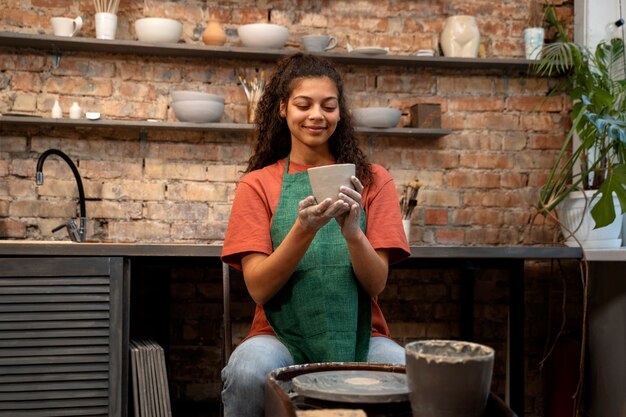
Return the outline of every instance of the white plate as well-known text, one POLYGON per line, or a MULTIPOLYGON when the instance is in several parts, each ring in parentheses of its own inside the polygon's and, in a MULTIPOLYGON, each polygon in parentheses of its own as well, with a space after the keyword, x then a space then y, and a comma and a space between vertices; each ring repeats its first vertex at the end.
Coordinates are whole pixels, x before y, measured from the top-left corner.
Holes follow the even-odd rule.
POLYGON ((358 47, 360 48, 356 48, 352 49, 351 53, 363 54, 372 55, 379 55, 386 54, 389 52, 389 48, 372 47, 358 47))
POLYGON ((408 401, 409 390, 405 374, 380 371, 356 370, 343 370, 341 371, 328 371, 314 372, 300 375, 292 379, 293 388, 299 395, 324 400, 354 403, 387 403, 408 401))

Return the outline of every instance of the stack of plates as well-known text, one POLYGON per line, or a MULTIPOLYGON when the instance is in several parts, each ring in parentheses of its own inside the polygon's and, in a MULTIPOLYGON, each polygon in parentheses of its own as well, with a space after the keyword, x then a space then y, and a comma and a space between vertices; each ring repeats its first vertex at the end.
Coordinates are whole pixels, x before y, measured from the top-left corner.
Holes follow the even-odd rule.
POLYGON ((130 340, 130 354, 133 392, 134 413, 135 417, 172 417, 170 405, 169 391, 165 364, 164 351, 156 342, 149 340, 130 340))

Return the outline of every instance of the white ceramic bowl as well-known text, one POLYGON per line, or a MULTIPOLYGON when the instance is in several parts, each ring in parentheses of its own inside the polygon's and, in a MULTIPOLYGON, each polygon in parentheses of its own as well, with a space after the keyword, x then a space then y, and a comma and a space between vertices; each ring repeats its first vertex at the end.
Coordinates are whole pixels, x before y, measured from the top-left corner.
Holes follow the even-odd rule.
POLYGON ((350 188, 354 188, 350 177, 355 175, 355 165, 350 163, 345 164, 336 164, 320 166, 307 169, 312 192, 317 202, 320 203, 329 197, 333 202, 338 199, 339 189, 343 184, 350 188))
POLYGON ((275 24, 263 23, 257 23, 253 24, 249 24, 238 26, 238 35, 242 42, 246 47, 269 48, 278 49, 283 47, 288 37, 288 31, 287 27, 275 24))
POLYGON ((176 90, 170 92, 171 98, 172 96, 172 101, 196 100, 205 101, 216 101, 224 104, 225 99, 221 96, 209 93, 187 90, 176 90))
POLYGON ((154 43, 177 43, 180 39, 182 32, 182 24, 176 20, 165 18, 151 17, 153 18, 141 18, 135 21, 135 31, 138 41, 154 43))
POLYGON ((368 108, 357 108, 352 110, 352 115, 354 119, 356 126, 380 128, 392 128, 397 126, 401 116, 400 110, 394 108, 382 107, 370 107, 368 108))
POLYGON ((212 122, 218 122, 221 118, 224 111, 224 104, 217 101, 205 100, 183 100, 172 102, 172 107, 176 116, 180 121, 187 122, 207 123, 212 122))

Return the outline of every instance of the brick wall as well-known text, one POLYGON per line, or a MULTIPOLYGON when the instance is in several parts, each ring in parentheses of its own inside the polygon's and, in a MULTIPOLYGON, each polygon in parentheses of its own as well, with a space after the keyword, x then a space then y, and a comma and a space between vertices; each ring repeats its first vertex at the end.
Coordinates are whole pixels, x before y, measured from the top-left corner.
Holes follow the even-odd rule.
MULTIPOLYGON (((416 245, 503 245, 549 243, 555 238, 555 227, 539 220, 532 229, 528 225, 537 194, 562 143, 569 124, 569 104, 565 96, 545 97, 555 80, 538 78, 517 70, 380 67, 341 64, 351 106, 390 105, 403 110, 402 125, 407 124, 410 105, 420 102, 440 103, 443 127, 453 132, 439 140, 376 136, 362 138, 362 146, 371 159, 390 169, 398 187, 417 177, 424 183, 412 221, 412 243, 416 245)), ((46 184, 36 188, 34 176, 37 155, 52 146, 64 150, 77 163, 87 191, 88 239, 116 241, 221 243, 236 185, 250 153, 250 134, 150 130, 144 139, 136 129, 88 129, 2 126, 0 130, 0 239, 67 239, 63 232, 52 234, 51 229, 76 214, 76 189, 68 167, 53 157, 45 163, 46 184)), ((188 0, 121 2, 117 39, 134 39, 133 21, 142 16, 166 16, 182 21, 184 42, 195 44, 209 15, 219 17, 228 34, 227 45, 240 45, 235 31, 239 24, 269 20, 290 27, 289 42, 298 42, 301 34, 328 32, 338 36, 341 52, 346 43, 387 47, 395 54, 408 54, 420 49, 436 48, 446 15, 467 14, 476 15, 487 57, 523 57, 522 31, 528 16, 527 0, 453 2, 445 0, 419 1, 370 0, 342 1, 211 2, 188 0)), ((223 59, 183 58, 64 52, 56 69, 48 52, 5 48, 0 51, 0 113, 17 112, 48 116, 56 98, 66 113, 75 100, 84 110, 101 112, 104 119, 175 121, 168 94, 171 89, 197 89, 224 95, 227 104, 222 122, 242 123, 246 120, 245 94, 237 82, 237 70, 271 70, 273 63, 223 59)), ((214 304, 215 277, 205 271, 171 271, 171 311, 170 350, 176 399, 215 400, 219 383, 215 364, 220 351, 212 335, 219 326, 214 304)), ((394 271, 381 300, 394 335, 402 342, 428 337, 459 337, 458 271, 419 272, 394 271)), ((560 296, 559 281, 547 263, 527 263, 527 332, 527 407, 530 415, 542 415, 540 360, 546 340, 560 324, 557 313, 544 320, 560 296)), ((0 0, 0 31, 51 34, 49 17, 81 15, 85 22, 79 36, 95 37, 93 3, 86 0, 0 0)), ((496 346, 502 362, 508 288, 505 276, 488 270, 481 278, 475 306, 477 340, 496 346)), ((250 303, 242 294, 234 330, 237 338, 246 334, 249 323, 250 303)), ((575 330, 578 304, 575 267, 565 271, 570 282, 568 296, 575 330)), ((499 361, 493 388, 503 396, 503 363, 499 361)), ((571 0, 557 6, 565 19, 573 16, 571 0)))

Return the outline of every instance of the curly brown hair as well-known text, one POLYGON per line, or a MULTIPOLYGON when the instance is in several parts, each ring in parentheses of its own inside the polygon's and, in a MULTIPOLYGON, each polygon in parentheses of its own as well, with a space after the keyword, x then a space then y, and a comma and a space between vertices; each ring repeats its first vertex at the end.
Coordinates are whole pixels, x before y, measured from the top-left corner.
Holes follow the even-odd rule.
POLYGON ((356 167, 356 175, 365 184, 369 183, 372 177, 371 166, 365 154, 360 148, 356 137, 352 119, 344 93, 344 86, 341 76, 332 64, 327 60, 317 56, 301 53, 297 53, 281 59, 276 65, 260 99, 256 112, 256 123, 255 137, 256 141, 253 154, 250 158, 245 172, 249 172, 272 164, 288 156, 291 150, 291 135, 286 120, 280 116, 280 102, 287 102, 297 81, 307 78, 327 77, 335 83, 338 93, 339 110, 341 117, 334 132, 329 139, 329 149, 334 158, 336 163, 354 163, 356 167))

